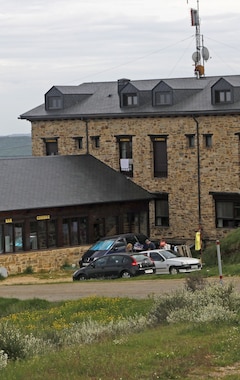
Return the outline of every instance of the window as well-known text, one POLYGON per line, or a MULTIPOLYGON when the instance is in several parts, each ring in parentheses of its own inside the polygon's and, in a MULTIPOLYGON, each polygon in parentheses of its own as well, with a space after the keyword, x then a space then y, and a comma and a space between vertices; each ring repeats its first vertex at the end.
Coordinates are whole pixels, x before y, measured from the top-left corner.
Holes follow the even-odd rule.
POLYGON ((137 234, 141 233, 142 234, 148 235, 149 231, 148 230, 148 211, 143 211, 139 212, 125 213, 123 216, 123 233, 126 233, 133 232, 137 234))
POLYGON ((91 136, 91 137, 93 148, 99 148, 100 146, 100 136, 91 136))
POLYGON ((193 134, 189 134, 187 135, 186 135, 188 142, 188 147, 190 148, 194 148, 195 146, 195 135, 193 134))
POLYGON ((162 177, 167 177, 168 173, 167 162, 167 141, 166 137, 160 137, 152 136, 151 138, 152 140, 153 146, 153 150, 154 170, 154 177, 159 177, 164 178, 162 177))
POLYGON ((138 105, 138 98, 136 93, 131 93, 133 94, 123 94, 122 97, 123 102, 123 106, 134 106, 138 105))
POLYGON ((48 96, 47 99, 47 105, 49 110, 54 109, 61 109, 62 107, 62 97, 60 96, 48 96))
POLYGON ((58 139, 56 138, 51 138, 47 139, 43 139, 45 143, 46 153, 46 155, 58 155, 58 139))
POLYGON ((118 139, 119 147, 120 167, 120 171, 128 175, 128 176, 132 176, 133 174, 133 169, 132 150, 132 138, 133 137, 129 136, 122 137, 117 137, 118 139))
POLYGON ((0 253, 6 252, 6 253, 23 251, 23 223, 14 223, 10 222, 12 223, 7 223, 0 225, 0 253))
POLYGON ((79 150, 83 149, 83 137, 74 137, 76 148, 77 149, 79 150))
POLYGON ((87 243, 87 218, 85 217, 81 217, 77 218, 65 218, 63 221, 62 227, 63 235, 63 245, 65 246, 69 246, 85 244, 87 243))
POLYGON ((232 101, 231 96, 231 91, 229 90, 216 90, 215 93, 215 101, 216 105, 218 103, 228 103, 232 101))
POLYGON ((158 226, 162 226, 166 227, 169 226, 169 211, 168 196, 163 197, 167 199, 159 199, 155 200, 155 225, 158 226))
POLYGON ((30 250, 44 249, 54 247, 56 247, 57 243, 56 238, 56 221, 54 220, 37 220, 39 221, 34 221, 30 222, 30 250))
POLYGON ((14 223, 14 242, 15 252, 22 251, 23 251, 23 224, 21 223, 14 223))
POLYGON ((172 94, 169 90, 169 92, 155 92, 155 105, 171 105, 172 101, 172 94))
POLYGON ((208 148, 212 147, 212 134, 206 134, 205 136, 204 134, 205 144, 206 148, 208 148))
POLYGON ((240 201, 235 201, 237 202, 231 201, 216 201, 216 227, 223 228, 223 227, 228 228, 240 227, 240 201))

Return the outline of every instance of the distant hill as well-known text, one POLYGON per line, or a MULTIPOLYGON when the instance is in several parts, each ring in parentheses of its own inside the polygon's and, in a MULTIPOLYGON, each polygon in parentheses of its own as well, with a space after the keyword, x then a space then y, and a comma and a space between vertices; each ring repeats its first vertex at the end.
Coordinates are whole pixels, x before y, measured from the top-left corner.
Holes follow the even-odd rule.
POLYGON ((15 135, 4 136, 0 136, 0 158, 9 157, 17 157, 28 156, 32 156, 32 146, 31 135, 24 135, 18 134, 20 135, 13 134, 15 135))

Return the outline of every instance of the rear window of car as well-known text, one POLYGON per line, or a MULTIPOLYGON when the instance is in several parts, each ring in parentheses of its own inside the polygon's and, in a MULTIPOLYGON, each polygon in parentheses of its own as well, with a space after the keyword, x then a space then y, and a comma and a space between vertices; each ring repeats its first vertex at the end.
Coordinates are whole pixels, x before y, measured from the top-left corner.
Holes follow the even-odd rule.
POLYGON ((130 255, 138 262, 140 262, 144 260, 149 260, 149 259, 146 255, 142 254, 138 254, 136 255, 130 255))

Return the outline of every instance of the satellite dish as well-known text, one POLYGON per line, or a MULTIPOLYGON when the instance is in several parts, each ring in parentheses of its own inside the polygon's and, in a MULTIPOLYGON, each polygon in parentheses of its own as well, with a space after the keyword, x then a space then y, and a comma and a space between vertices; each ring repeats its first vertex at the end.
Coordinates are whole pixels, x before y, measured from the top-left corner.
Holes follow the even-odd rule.
POLYGON ((8 273, 6 268, 4 267, 0 267, 0 274, 3 278, 7 278, 8 277, 8 273))
POLYGON ((193 53, 192 58, 195 63, 199 62, 201 58, 201 56, 200 52, 197 52, 197 51, 193 53))
POLYGON ((209 52, 207 48, 205 47, 203 47, 202 50, 202 55, 204 60, 207 61, 209 58, 209 52))

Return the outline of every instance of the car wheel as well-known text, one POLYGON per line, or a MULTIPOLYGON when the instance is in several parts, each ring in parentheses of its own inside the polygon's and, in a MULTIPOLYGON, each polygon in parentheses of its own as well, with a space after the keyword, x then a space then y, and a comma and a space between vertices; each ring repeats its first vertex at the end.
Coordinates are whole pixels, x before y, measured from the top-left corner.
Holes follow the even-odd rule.
POLYGON ((85 274, 81 274, 78 278, 79 281, 82 281, 87 279, 87 278, 85 274))
POLYGON ((176 267, 171 267, 169 271, 170 273, 170 274, 174 275, 178 274, 179 271, 178 270, 176 267))
POLYGON ((123 271, 121 274, 121 278, 130 278, 131 276, 131 274, 127 271, 123 271))

